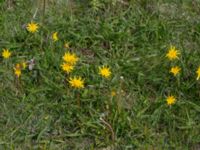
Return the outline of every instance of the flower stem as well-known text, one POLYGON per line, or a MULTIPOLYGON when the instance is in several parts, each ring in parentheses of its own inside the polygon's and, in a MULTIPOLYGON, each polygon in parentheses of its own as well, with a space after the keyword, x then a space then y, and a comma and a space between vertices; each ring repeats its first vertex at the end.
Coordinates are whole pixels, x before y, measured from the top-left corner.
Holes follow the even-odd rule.
POLYGON ((77 104, 79 108, 81 105, 80 97, 80 93, 78 91, 77 94, 77 104))
POLYGON ((46 0, 43 0, 43 13, 42 20, 42 24, 44 24, 45 16, 46 3, 46 0))

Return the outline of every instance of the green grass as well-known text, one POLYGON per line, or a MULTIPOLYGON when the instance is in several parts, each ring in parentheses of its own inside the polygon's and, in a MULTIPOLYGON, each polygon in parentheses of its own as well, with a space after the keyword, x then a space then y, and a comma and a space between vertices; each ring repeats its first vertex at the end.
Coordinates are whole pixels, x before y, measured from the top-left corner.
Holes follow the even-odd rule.
POLYGON ((0 0, 0 53, 3 48, 8 48, 12 53, 12 57, 6 61, 0 56, 0 149, 46 149, 50 150, 59 149, 110 149, 123 150, 127 149, 186 150, 196 150, 200 148, 200 82, 196 80, 196 71, 200 63, 200 19, 199 15, 200 9, 200 4, 198 0, 150 0, 108 1, 100 0, 97 4, 88 0, 78 1, 61 0, 57 1, 49 0, 44 15, 42 2, 34 1, 16 0, 16 4, 8 6, 6 0, 0 0), (66 50, 63 46, 65 41, 70 42, 70 50, 76 53, 81 58, 71 76, 79 75, 85 78, 85 89, 75 90, 68 85, 66 74, 61 70, 62 56, 66 50), (33 70, 23 70, 21 78, 17 80, 13 72, 13 66, 22 61, 27 61, 34 58, 36 63, 33 70), (172 62, 168 61, 165 56, 170 45, 175 45, 181 53, 180 59, 172 62), (98 66, 109 65, 112 71, 112 78, 104 79, 98 75, 98 66), (33 20, 41 26, 37 33, 31 34, 26 31, 26 24, 33 20), (180 76, 173 77, 169 72, 171 65, 178 65, 182 68, 180 76), (166 97, 171 94, 177 97, 177 102, 171 106, 166 105, 166 97), (52 32, 58 32, 59 42, 52 42, 51 36, 52 32), (114 97, 110 96, 113 89, 118 94, 114 97), (80 99, 80 105, 76 104, 80 99))

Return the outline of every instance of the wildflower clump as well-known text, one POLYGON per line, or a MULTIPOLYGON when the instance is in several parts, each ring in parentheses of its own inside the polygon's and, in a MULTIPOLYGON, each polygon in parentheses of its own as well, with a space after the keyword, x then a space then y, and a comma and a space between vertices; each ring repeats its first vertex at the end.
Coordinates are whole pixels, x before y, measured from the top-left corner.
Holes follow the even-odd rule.
POLYGON ((13 70, 14 68, 14 73, 17 78, 19 78, 21 76, 22 72, 22 70, 26 69, 27 67, 27 62, 23 61, 20 63, 18 63, 14 66, 13 70))
POLYGON ((7 59, 11 56, 11 52, 7 49, 3 49, 2 56, 4 59, 7 59))
POLYGON ((99 73, 102 77, 107 78, 109 78, 111 76, 111 72, 109 67, 101 66, 103 67, 99 67, 99 73))
POLYGON ((62 57, 64 61, 61 65, 62 70, 67 73, 69 73, 73 71, 74 69, 74 67, 79 59, 75 53, 67 52, 66 52, 63 57, 62 57))
POLYGON ((30 24, 29 22, 27 26, 26 27, 26 28, 29 32, 34 33, 38 31, 39 27, 40 26, 36 23, 32 22, 30 24))

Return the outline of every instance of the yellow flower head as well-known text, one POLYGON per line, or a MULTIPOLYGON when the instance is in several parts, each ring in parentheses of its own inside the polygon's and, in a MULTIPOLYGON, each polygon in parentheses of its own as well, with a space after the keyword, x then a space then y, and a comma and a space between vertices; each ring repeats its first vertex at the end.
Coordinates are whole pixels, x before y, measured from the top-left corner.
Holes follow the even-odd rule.
POLYGON ((64 45, 64 48, 69 48, 69 43, 67 41, 64 45))
POLYGON ((112 92, 111 90, 111 95, 112 97, 116 96, 116 92, 113 90, 112 92))
POLYGON ((59 33, 55 32, 52 34, 52 38, 54 42, 58 41, 58 34, 59 33))
POLYGON ((103 66, 101 67, 99 67, 99 74, 104 77, 107 78, 108 78, 112 75, 111 74, 110 68, 103 66))
POLYGON ((173 96, 168 96, 166 100, 168 105, 172 105, 176 102, 176 98, 173 96))
POLYGON ((197 80, 199 80, 200 78, 200 66, 199 66, 196 72, 197 74, 197 80))
POLYGON ((21 69, 20 64, 16 64, 16 66, 14 68, 14 74, 19 78, 21 75, 21 69))
POLYGON ((27 63, 26 62, 22 62, 21 65, 23 69, 26 69, 27 65, 27 63))
POLYGON ((181 70, 181 68, 177 66, 174 66, 176 67, 172 67, 170 70, 170 74, 171 72, 175 77, 181 70))
POLYGON ((73 71, 74 67, 73 65, 67 63, 63 63, 61 66, 63 71, 68 72, 66 73, 71 73, 69 72, 73 71))
POLYGON ((84 80, 80 77, 72 77, 74 78, 70 78, 69 82, 72 88, 73 87, 79 89, 84 88, 84 80))
POLYGON ((181 54, 177 51, 179 50, 175 50, 177 49, 173 46, 171 46, 170 49, 169 48, 167 55, 166 53, 166 57, 170 60, 178 59, 179 57, 177 56, 181 54))
POLYGON ((72 64, 70 65, 75 65, 76 63, 79 59, 76 55, 76 54, 68 52, 66 52, 63 57, 63 60, 67 63, 72 64))
POLYGON ((15 69, 21 69, 21 66, 18 62, 15 66, 15 69))
POLYGON ((14 69, 14 71, 15 75, 19 78, 21 75, 21 70, 19 69, 14 69))
POLYGON ((4 59, 8 59, 11 55, 11 51, 10 53, 8 49, 3 49, 2 56, 4 59))
POLYGON ((33 33, 38 31, 39 25, 36 23, 35 23, 32 22, 28 24, 26 28, 29 32, 33 33))

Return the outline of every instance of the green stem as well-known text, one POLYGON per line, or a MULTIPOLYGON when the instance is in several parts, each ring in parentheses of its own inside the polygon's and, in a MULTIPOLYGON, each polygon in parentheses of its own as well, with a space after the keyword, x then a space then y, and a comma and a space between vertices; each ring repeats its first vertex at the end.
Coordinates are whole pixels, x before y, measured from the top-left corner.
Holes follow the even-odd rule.
POLYGON ((80 93, 78 91, 77 94, 77 104, 79 108, 81 105, 80 97, 80 93))
POLYGON ((46 0, 43 0, 43 13, 42 24, 44 24, 45 16, 46 3, 46 0))

